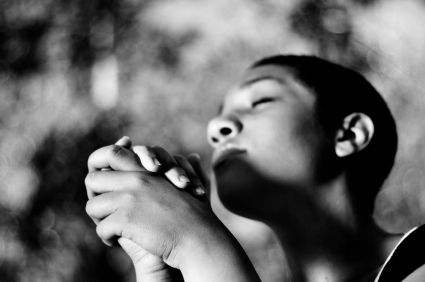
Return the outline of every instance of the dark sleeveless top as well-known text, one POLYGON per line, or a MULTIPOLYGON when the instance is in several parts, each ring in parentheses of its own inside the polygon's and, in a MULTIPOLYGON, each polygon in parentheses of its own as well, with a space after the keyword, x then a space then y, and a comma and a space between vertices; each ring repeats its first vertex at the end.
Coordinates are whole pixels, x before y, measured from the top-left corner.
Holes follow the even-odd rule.
POLYGON ((405 235, 387 260, 375 281, 376 282, 400 282, 406 279, 406 282, 425 282, 425 225, 415 228, 405 235))

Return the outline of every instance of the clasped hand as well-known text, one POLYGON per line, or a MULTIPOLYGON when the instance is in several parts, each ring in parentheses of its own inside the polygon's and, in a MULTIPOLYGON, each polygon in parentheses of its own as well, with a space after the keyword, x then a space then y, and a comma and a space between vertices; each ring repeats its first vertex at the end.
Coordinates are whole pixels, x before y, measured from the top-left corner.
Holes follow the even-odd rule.
POLYGON ((123 138, 114 145, 100 148, 89 157, 89 173, 86 178, 86 186, 89 199, 86 208, 88 214, 97 225, 96 230, 99 236, 107 245, 113 245, 117 240, 133 261, 138 281, 152 282, 181 281, 182 275, 187 282, 197 281, 208 282, 219 281, 228 282, 260 282, 259 278, 249 259, 237 241, 212 211, 204 191, 208 187, 208 179, 202 170, 198 156, 192 155, 186 159, 180 156, 172 156, 162 148, 156 147, 136 146, 131 149, 131 139, 123 138), (174 267, 182 272, 176 280, 172 273, 174 267))
MULTIPOLYGON (((166 151, 159 147, 136 146, 131 149, 131 140, 125 137, 113 145, 101 148, 91 154, 88 162, 89 172, 85 181, 89 199, 85 210, 97 225, 96 231, 105 244, 112 245, 116 243, 117 239, 135 263, 142 259, 146 260, 146 255, 153 255, 174 268, 178 268, 187 250, 193 250, 200 241, 199 236, 207 230, 220 225, 219 221, 213 213, 209 205, 205 190, 209 185, 209 181, 200 164, 199 156, 192 154, 187 159, 181 156, 172 156, 166 151)), ((148 261, 153 262, 151 256, 148 261)))

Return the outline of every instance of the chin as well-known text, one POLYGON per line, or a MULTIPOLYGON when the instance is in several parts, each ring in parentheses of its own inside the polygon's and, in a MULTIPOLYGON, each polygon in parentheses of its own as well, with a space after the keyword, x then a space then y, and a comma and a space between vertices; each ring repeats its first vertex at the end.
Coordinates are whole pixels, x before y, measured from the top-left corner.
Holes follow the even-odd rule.
POLYGON ((266 182, 246 163, 238 163, 238 165, 229 166, 225 168, 223 167, 219 170, 215 170, 215 175, 216 179, 218 196, 223 205, 231 212, 244 217, 259 220, 260 215, 267 205, 266 193, 264 183, 266 182))

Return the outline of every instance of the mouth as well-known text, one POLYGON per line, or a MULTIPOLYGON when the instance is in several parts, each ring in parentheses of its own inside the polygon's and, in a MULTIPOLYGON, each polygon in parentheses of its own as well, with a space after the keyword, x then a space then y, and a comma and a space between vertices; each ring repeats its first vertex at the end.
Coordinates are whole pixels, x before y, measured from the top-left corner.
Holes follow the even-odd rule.
POLYGON ((235 144, 231 143, 227 143, 220 146, 216 148, 212 156, 212 165, 214 169, 216 169, 223 164, 228 160, 234 156, 246 153, 246 150, 235 144))

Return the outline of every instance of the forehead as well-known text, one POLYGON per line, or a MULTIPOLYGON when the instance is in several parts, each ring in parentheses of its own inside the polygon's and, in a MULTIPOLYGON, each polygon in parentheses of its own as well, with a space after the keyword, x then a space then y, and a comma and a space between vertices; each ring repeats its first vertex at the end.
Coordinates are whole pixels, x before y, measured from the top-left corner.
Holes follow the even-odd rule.
POLYGON ((249 80, 257 79, 261 77, 268 77, 277 79, 283 81, 287 80, 291 80, 295 78, 293 73, 291 69, 286 67, 274 65, 263 65, 265 66, 261 66, 248 69, 243 75, 240 80, 239 83, 245 83, 251 81, 249 80))
MULTIPOLYGON (((224 100, 224 104, 246 95, 248 95, 249 89, 258 83, 265 81, 272 81, 281 88, 282 95, 290 96, 298 100, 303 100, 306 102, 311 102, 315 100, 310 90, 298 80, 291 69, 286 67, 273 65, 266 65, 249 69, 245 72, 236 84, 227 94, 224 100)), ((223 108, 223 103, 219 108, 219 115, 223 108)))

